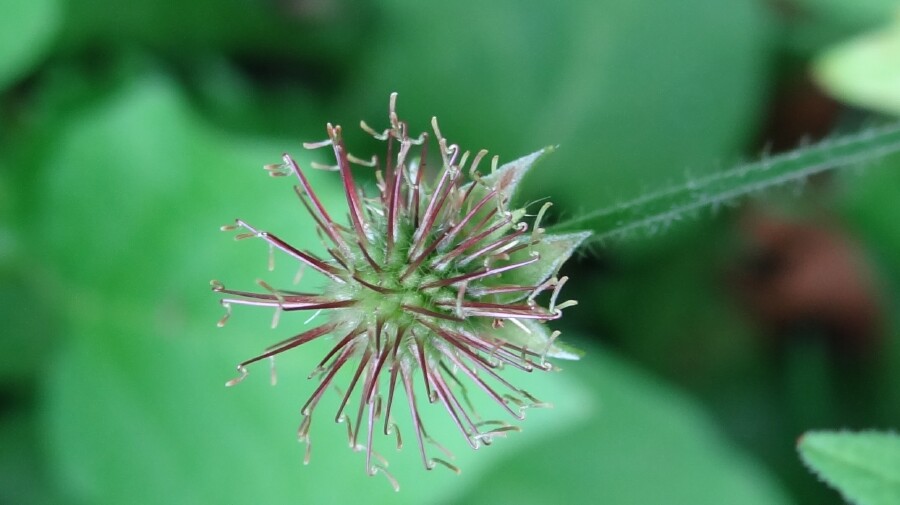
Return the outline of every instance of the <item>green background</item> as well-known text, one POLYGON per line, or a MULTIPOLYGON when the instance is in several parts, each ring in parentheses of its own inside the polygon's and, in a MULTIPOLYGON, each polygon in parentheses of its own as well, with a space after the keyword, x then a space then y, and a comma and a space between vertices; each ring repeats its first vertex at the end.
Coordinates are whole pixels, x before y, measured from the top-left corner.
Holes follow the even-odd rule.
MULTIPOLYGON (((302 245, 315 243, 312 224, 283 180, 267 178, 260 167, 289 151, 305 164, 328 161, 322 153, 301 150, 301 142, 324 139, 326 121, 344 124, 351 149, 360 155, 378 146, 352 127, 362 118, 377 128, 385 123, 388 93, 400 92, 399 113, 419 132, 437 115, 445 136, 469 150, 487 148, 507 161, 552 144, 560 147, 526 178, 519 201, 551 197, 557 218, 575 216, 834 131, 850 131, 885 120, 897 98, 856 98, 857 69, 900 63, 832 48, 889 22, 897 5, 887 0, 574 1, 158 0, 0 0, 0 502, 20 504, 371 503, 632 503, 749 504, 840 503, 840 497, 804 469, 793 448, 798 435, 812 428, 887 428, 900 426, 900 340, 895 322, 900 302, 900 161, 898 157, 691 219, 664 232, 587 248, 566 266, 568 295, 580 301, 563 323, 564 338, 587 351, 582 361, 562 363, 561 374, 508 374, 556 408, 531 412, 520 432, 474 454, 434 404, 424 411, 434 435, 452 449, 463 474, 422 470, 409 430, 401 453, 386 438, 380 446, 403 490, 395 494, 382 477, 366 478, 362 455, 347 450, 343 426, 317 419, 311 465, 302 465, 304 447, 294 441, 300 406, 315 386, 305 377, 327 346, 312 344, 281 358, 276 388, 258 371, 236 388, 223 388, 237 363, 303 327, 303 317, 284 317, 278 330, 270 330, 267 311, 238 310, 224 330, 214 326, 222 313, 208 281, 249 288, 257 277, 282 284, 294 276, 295 265, 278 256, 274 274, 266 271, 266 247, 252 241, 236 243, 217 227, 239 217, 302 245), (816 327, 788 331, 775 352, 769 334, 729 287, 729 273, 748 253, 741 220, 753 210, 829 226, 861 252, 884 323, 872 348, 852 366, 841 365, 816 327), (825 68, 816 87, 809 68, 825 68)), ((343 214, 342 189, 335 173, 311 171, 312 183, 335 216, 343 214)), ((310 275, 303 284, 314 290, 319 281, 310 275)))

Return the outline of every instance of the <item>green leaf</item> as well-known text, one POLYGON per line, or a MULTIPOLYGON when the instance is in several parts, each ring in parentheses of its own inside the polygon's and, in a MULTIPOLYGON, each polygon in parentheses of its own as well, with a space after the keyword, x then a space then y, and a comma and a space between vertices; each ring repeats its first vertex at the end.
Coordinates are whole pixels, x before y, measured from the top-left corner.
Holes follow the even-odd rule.
POLYGON ((894 223, 900 222, 900 206, 896 205, 896 196, 900 190, 900 157, 893 157, 866 169, 865 173, 859 174, 846 171, 840 181, 842 189, 840 207, 845 218, 852 227, 854 234, 862 239, 873 253, 880 257, 879 263, 882 268, 893 272, 893 279, 900 279, 900 267, 894 259, 900 256, 900 229, 894 223))
POLYGON ((798 449, 805 464, 821 478, 841 493, 848 501, 860 505, 886 505, 900 503, 900 437, 892 433, 866 432, 855 433, 847 432, 810 432, 803 435, 798 443, 798 449))
POLYGON ((46 54, 56 34, 60 19, 60 9, 57 0, 0 0, 0 62, 0 91, 25 74, 46 54))
POLYGON ((843 0, 797 0, 796 5, 809 13, 809 17, 820 22, 824 20, 831 22, 836 22, 846 25, 854 25, 858 26, 882 22, 892 11, 896 10, 897 4, 896 0, 857 0, 849 3, 843 0))
MULTIPOLYGON (((0 340, 0 384, 17 394, 28 390, 29 384, 27 380, 39 375, 45 367, 47 355, 53 348, 53 335, 58 329, 60 316, 44 296, 37 292, 37 282, 22 272, 5 272, 0 267, 0 321, 2 321, 3 336, 0 340)), ((26 263, 21 261, 14 265, 25 269, 26 263)))
MULTIPOLYGON (((356 47, 357 41, 365 32, 359 27, 368 21, 369 7, 363 2, 353 3, 353 9, 339 1, 329 5, 294 7, 276 2, 259 2, 240 0, 158 0, 150 2, 123 3, 113 0, 68 0, 69 7, 65 22, 63 39, 68 47, 89 47, 103 41, 112 41, 116 44, 148 47, 176 58, 196 62, 196 54, 212 54, 231 53, 243 55, 254 54, 260 58, 255 63, 265 65, 270 58, 303 56, 321 61, 346 58, 356 47)), ((278 73, 283 75, 295 71, 279 67, 278 73)))
MULTIPOLYGON (((583 360, 566 368, 564 374, 575 375, 590 388, 590 396, 575 399, 583 410, 576 423, 568 429, 515 452, 481 477, 479 484, 452 502, 469 505, 513 503, 520 505, 544 505, 548 503, 590 503, 719 505, 725 503, 736 505, 774 505, 791 503, 765 469, 739 452, 723 438, 716 426, 691 400, 605 351, 592 346, 583 360)), ((554 402, 558 408, 567 408, 568 398, 554 402)))
POLYGON ((354 85, 337 101, 345 110, 341 121, 353 125, 359 117, 380 118, 384 103, 376 98, 397 90, 401 116, 423 119, 409 122, 412 133, 429 129, 424 118, 438 116, 443 134, 464 149, 488 148, 506 160, 538 145, 560 145, 559 152, 524 180, 521 197, 527 200, 551 197, 558 211, 570 214, 585 205, 604 205, 647 188, 648 182, 678 177, 687 169, 709 166, 712 160, 733 158, 756 131, 770 69, 770 23, 765 6, 754 0, 657 2, 652 0, 577 2, 562 8, 549 2, 505 0, 490 2, 468 0, 435 4, 405 0, 380 2, 383 14, 358 68, 354 85), (460 20, 466 36, 460 36, 460 25, 445 20, 460 20), (409 23, 409 19, 424 19, 423 23, 409 23))
MULTIPOLYGON (((166 300, 175 305, 186 297, 185 286, 207 286, 210 279, 229 273, 211 269, 208 257, 244 258, 248 266, 265 268, 265 245, 246 242, 235 244, 230 236, 218 231, 218 227, 239 217, 292 240, 301 235, 295 223, 305 213, 285 180, 267 178, 261 167, 266 163, 280 160, 283 150, 299 151, 301 163, 307 159, 299 145, 274 144, 249 138, 230 138, 203 124, 165 77, 148 73, 124 86, 94 108, 92 113, 77 115, 65 123, 55 143, 45 147, 46 156, 39 214, 35 219, 39 228, 34 243, 64 279, 66 286, 128 301, 166 300)), ((309 175, 313 185, 323 181, 323 196, 333 203, 342 203, 331 179, 315 171, 309 175)), ((234 278, 250 286, 262 271, 234 278)), ((319 242, 314 240, 309 246, 317 250, 319 242)))
POLYGON ((38 424, 33 413, 5 406, 3 415, 0 419, 0 502, 21 505, 35 505, 53 503, 65 503, 55 496, 55 491, 46 469, 47 465, 43 458, 44 452, 41 448, 38 424))
POLYGON ((892 24, 830 49, 817 59, 814 68, 814 74, 819 83, 832 95, 841 100, 855 105, 894 115, 900 115, 900 10, 892 24))

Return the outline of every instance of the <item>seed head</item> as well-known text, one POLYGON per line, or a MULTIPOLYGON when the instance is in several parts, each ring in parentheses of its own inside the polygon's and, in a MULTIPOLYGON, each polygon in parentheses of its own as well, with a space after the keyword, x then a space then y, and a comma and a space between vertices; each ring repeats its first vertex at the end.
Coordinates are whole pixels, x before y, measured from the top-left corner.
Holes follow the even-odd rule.
POLYGON ((547 322, 561 317, 562 310, 577 303, 558 299, 566 277, 556 278, 557 270, 589 233, 549 235, 539 225, 549 203, 542 205, 529 227, 526 210, 509 208, 511 196, 523 175, 549 148, 501 166, 495 155, 485 176, 478 169, 488 151, 464 152, 442 136, 435 118, 432 123, 441 163, 433 184, 428 180, 427 151, 431 135, 408 136, 406 123, 397 119, 395 94, 391 95, 388 128, 378 133, 361 121, 361 128, 386 145, 386 156, 363 161, 346 151, 339 126, 327 125, 327 140, 303 145, 308 149, 332 148, 336 163, 333 167, 313 166, 339 171, 349 210, 349 226, 336 222, 322 204, 296 161, 286 154, 280 164, 265 166, 270 175, 297 177, 296 193, 316 224, 329 257, 319 258, 241 220, 222 229, 238 231, 237 239, 259 238, 325 277, 329 282, 318 294, 275 289, 260 281, 265 292, 234 291, 213 280, 213 290, 224 295, 221 301, 227 312, 219 324, 224 325, 234 304, 275 308, 276 318, 283 312, 300 311, 323 312, 325 322, 268 348, 265 352, 238 365, 239 376, 226 384, 231 387, 247 376, 247 366, 325 336, 335 343, 310 375, 320 382, 303 407, 298 439, 307 444, 306 462, 309 458, 310 426, 316 406, 341 369, 353 371, 335 418, 347 423, 351 448, 365 452, 367 474, 383 473, 397 489, 397 482, 386 470, 387 463, 372 447, 377 430, 401 438, 392 414, 396 391, 403 388, 422 462, 429 470, 440 464, 458 472, 448 451, 429 437, 418 408, 421 403, 438 403, 444 408, 468 444, 474 449, 519 428, 502 421, 484 421, 469 403, 464 383, 472 383, 515 419, 524 419, 524 409, 546 405, 511 383, 500 372, 509 366, 526 372, 553 370, 546 357, 577 359, 578 355, 555 340, 559 332, 547 330, 547 322), (378 193, 367 196, 354 181, 351 164, 375 171, 378 193), (358 391, 355 414, 345 412, 354 391, 358 391), (425 399, 416 395, 414 382, 423 382, 425 399), (432 456, 431 445, 447 457, 432 456))

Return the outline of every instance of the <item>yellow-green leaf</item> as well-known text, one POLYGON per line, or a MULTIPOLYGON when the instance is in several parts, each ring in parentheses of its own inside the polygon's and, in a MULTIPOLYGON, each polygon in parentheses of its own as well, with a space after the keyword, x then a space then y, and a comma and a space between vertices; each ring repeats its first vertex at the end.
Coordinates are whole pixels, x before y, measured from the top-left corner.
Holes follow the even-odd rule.
POLYGON ((900 437, 892 433, 873 432, 856 433, 848 432, 809 432, 800 439, 798 447, 801 457, 808 467, 822 479, 837 490, 850 502, 859 505, 894 505, 900 502, 900 437))
POLYGON ((890 114, 900 115, 900 10, 895 21, 890 25, 837 46, 827 51, 815 62, 814 73, 819 83, 831 94, 839 99, 857 106, 863 107, 890 114))

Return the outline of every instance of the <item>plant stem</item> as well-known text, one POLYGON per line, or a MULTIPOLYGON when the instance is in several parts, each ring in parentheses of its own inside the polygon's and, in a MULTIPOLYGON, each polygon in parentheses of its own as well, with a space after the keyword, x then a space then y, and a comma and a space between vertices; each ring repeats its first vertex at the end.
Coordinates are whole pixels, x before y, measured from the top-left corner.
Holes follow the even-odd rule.
POLYGON ((593 230, 594 234, 589 241, 601 241, 619 239, 641 232, 652 234, 689 215, 705 209, 716 209, 735 202, 745 196, 794 182, 801 182, 811 176, 832 170, 858 166, 876 161, 900 151, 900 123, 893 124, 827 140, 783 154, 764 158, 703 177, 697 178, 605 208, 595 210, 574 218, 560 222, 547 229, 554 233, 575 230, 593 230))

